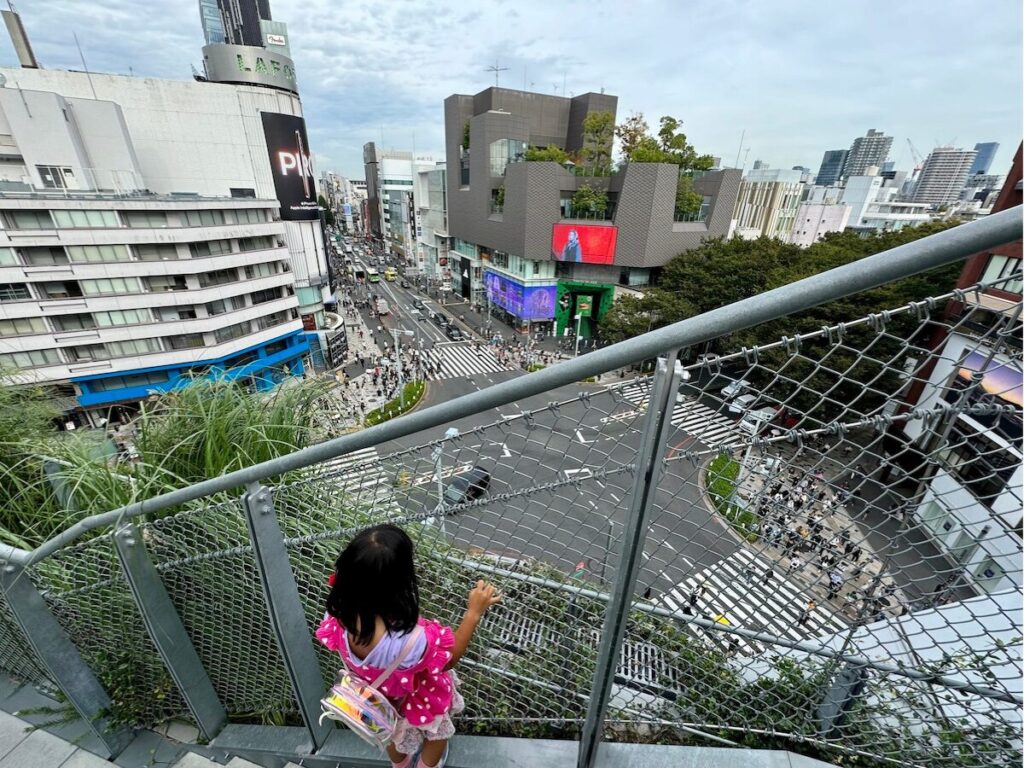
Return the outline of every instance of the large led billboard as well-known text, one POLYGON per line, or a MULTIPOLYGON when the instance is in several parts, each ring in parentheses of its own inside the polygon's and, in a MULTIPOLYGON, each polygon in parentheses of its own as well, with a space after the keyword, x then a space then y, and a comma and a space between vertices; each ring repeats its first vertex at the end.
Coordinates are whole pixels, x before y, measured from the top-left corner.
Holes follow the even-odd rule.
POLYGON ((485 272, 484 277, 488 300, 523 320, 549 320, 554 318, 557 286, 524 286, 492 272, 485 272))
POLYGON ((598 264, 613 264, 617 237, 617 226, 609 226, 555 223, 553 227, 552 240, 552 257, 558 261, 598 264))
POLYGON ((262 119, 276 193, 280 206, 282 220, 319 220, 319 210, 314 181, 314 176, 304 120, 300 117, 279 113, 262 112, 262 119))

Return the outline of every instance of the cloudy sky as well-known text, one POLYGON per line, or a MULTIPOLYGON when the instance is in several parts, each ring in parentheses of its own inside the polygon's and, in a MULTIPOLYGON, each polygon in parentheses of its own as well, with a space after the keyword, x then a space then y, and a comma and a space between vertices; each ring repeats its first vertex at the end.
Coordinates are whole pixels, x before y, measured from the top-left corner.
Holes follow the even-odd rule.
MULTIPOLYGON (((443 159, 442 99, 453 93, 473 93, 495 82, 487 66, 500 65, 502 85, 561 95, 603 89, 619 96, 619 120, 636 110, 655 122, 663 113, 678 116, 696 148, 735 163, 743 130, 747 133, 739 163, 762 159, 774 167, 818 166, 823 150, 848 147, 853 138, 874 127, 896 137, 891 157, 905 167, 912 163, 907 138, 925 155, 936 143, 970 147, 981 141, 1001 142, 994 169, 1004 173, 1022 136, 1021 1, 906 0, 845 3, 802 0, 634 0, 630 3, 571 0, 385 0, 270 0, 274 18, 288 24, 311 141, 320 167, 362 178, 361 146, 371 140, 443 159)), ((18 6, 40 62, 47 68, 82 68, 72 33, 77 33, 91 70, 188 79, 191 65, 201 66, 202 36, 196 0, 19 0, 18 6)), ((6 34, 0 33, 0 65, 18 64, 6 34)))

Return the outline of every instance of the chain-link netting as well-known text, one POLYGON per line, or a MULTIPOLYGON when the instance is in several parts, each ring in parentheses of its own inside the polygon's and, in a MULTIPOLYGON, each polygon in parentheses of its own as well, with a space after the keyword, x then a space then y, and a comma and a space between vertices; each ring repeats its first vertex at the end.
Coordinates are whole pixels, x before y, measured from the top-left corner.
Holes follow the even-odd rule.
MULTIPOLYGON (((1021 304, 975 288, 821 328, 787 318, 683 352, 684 382, 670 397, 668 443, 656 447, 662 471, 646 517, 636 588, 614 674, 606 726, 609 739, 708 744, 707 738, 791 749, 835 760, 922 766, 1001 766, 1017 762, 1021 746, 1021 304)), ((333 562, 356 530, 386 520, 404 525, 416 542, 423 615, 456 626, 476 579, 490 579, 504 592, 503 602, 488 613, 458 671, 467 708, 456 723, 462 731, 533 737, 577 735, 586 715, 605 616, 630 521, 653 380, 642 372, 617 372, 479 414, 431 431, 342 456, 273 488, 274 510, 284 535, 311 634, 321 618, 333 562)), ((144 541, 219 696, 230 713, 278 722, 297 710, 270 625, 240 501, 209 503, 142 526, 144 541)), ((92 665, 103 651, 139 664, 131 691, 141 722, 184 712, 179 697, 146 638, 107 537, 65 550, 32 569, 52 608, 92 665)), ((319 650, 325 686, 338 660, 319 650)))
POLYGON ((53 694, 57 688, 35 655, 20 628, 4 596, 0 596, 0 671, 17 681, 30 684, 45 692, 53 694))

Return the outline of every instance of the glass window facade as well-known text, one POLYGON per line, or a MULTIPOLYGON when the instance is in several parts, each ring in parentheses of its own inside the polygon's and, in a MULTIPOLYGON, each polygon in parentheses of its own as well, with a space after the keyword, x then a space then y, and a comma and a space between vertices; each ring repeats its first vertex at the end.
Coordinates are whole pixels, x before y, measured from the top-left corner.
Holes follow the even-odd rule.
POLYGON ((490 144, 489 158, 490 164, 490 176, 495 177, 504 176, 507 165, 512 162, 521 161, 527 146, 525 141, 509 139, 499 139, 490 144))
POLYGON ((128 211, 121 213, 122 218, 127 226, 131 228, 162 228, 167 227, 168 223, 166 213, 154 211, 128 211))
POLYGON ((58 228, 118 228, 119 224, 116 213, 112 211, 86 210, 57 210, 52 212, 54 221, 58 228))
POLYGON ((19 368, 19 369, 58 364, 62 362, 59 352, 55 349, 38 350, 0 355, 0 366, 19 368))
POLYGON ((139 293, 143 291, 138 278, 109 278, 85 280, 80 281, 81 290, 83 294, 88 295, 131 293, 139 293))
POLYGON ((77 246, 66 246, 67 254, 72 261, 77 263, 130 261, 127 245, 79 245, 77 246))
POLYGON ((0 336, 13 336, 37 334, 47 332, 45 321, 41 318, 22 318, 16 319, 0 320, 0 336))

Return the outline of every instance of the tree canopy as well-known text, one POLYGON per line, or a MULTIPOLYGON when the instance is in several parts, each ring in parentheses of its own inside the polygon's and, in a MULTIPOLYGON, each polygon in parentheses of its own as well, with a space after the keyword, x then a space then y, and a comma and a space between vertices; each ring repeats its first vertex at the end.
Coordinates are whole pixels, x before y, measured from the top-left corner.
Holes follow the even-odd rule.
MULTIPOLYGON (((954 223, 942 222, 864 237, 852 232, 832 233, 805 249, 772 238, 711 240, 672 259, 663 269, 657 288, 641 288, 644 298, 622 297, 601 322, 602 335, 609 341, 618 341, 745 299, 949 228, 954 223)), ((893 381, 907 356, 921 355, 901 340, 919 339, 920 328, 912 316, 898 315, 882 336, 863 326, 851 328, 844 344, 834 347, 818 339, 802 346, 800 355, 793 357, 779 347, 761 354, 759 372, 786 370, 772 385, 772 397, 821 416, 851 407, 864 414, 882 407, 886 393, 897 391, 893 381)), ((954 285, 962 265, 953 264, 749 328, 711 342, 707 350, 723 354, 747 347, 770 345, 785 337, 815 332, 825 327, 943 293, 954 285)))
POLYGON ((538 161, 549 161, 563 164, 569 157, 566 151, 554 145, 549 145, 546 147, 529 146, 524 153, 524 159, 531 162, 538 161))
POLYGON ((609 199, 607 193, 602 190, 593 188, 586 184, 581 184, 572 197, 573 217, 603 217, 609 205, 609 199))
POLYGON ((318 205, 324 212, 324 217, 325 223, 329 226, 333 226, 335 223, 335 217, 334 213, 330 208, 327 201, 321 193, 318 197, 318 205))
POLYGON ((611 170, 611 152, 615 129, 613 113, 606 111, 590 112, 583 120, 583 146, 580 155, 586 169, 593 175, 608 175, 611 170))

